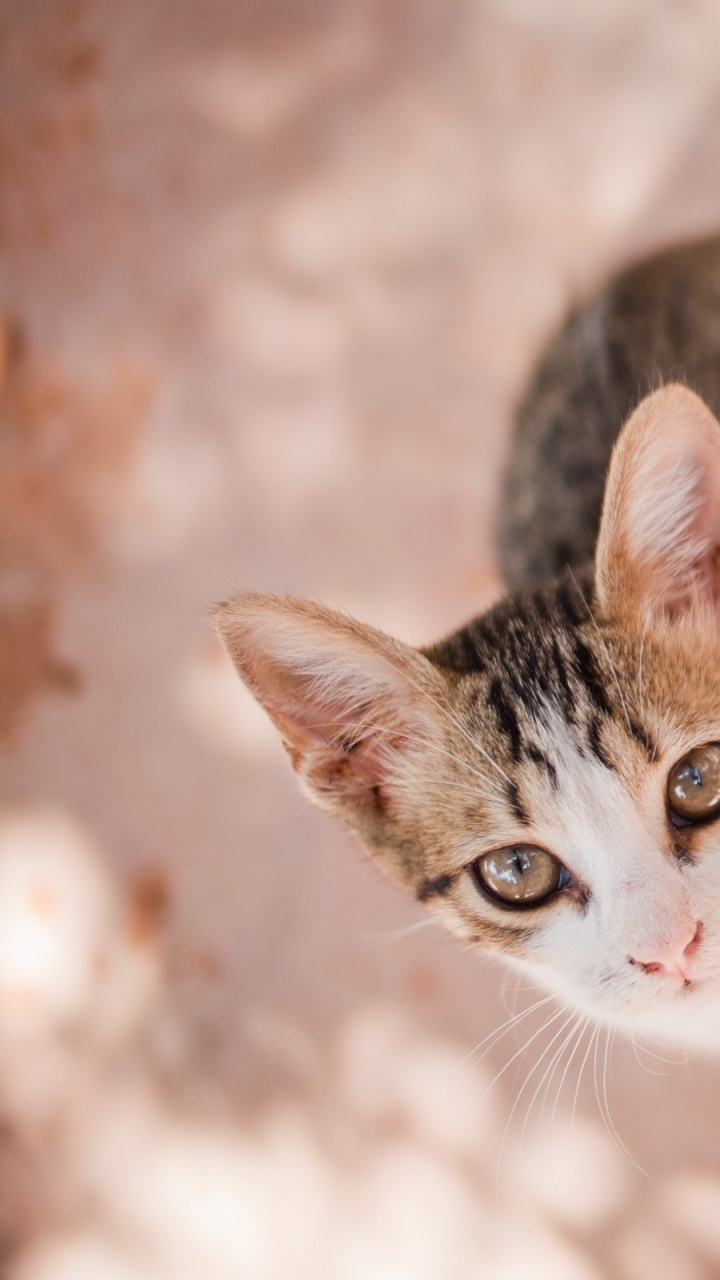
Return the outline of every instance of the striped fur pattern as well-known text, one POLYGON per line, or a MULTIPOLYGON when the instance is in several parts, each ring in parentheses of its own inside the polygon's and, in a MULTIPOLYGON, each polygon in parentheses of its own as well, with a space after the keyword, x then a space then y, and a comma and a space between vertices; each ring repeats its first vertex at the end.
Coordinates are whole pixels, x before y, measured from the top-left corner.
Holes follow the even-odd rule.
MULTIPOLYGON (((516 571, 526 584, 439 643, 418 651, 352 619, 306 601, 262 595, 243 595, 218 608, 217 628, 239 672, 276 724, 308 796, 357 832, 376 861, 458 934, 531 974, 574 1007, 600 1020, 687 1044, 720 1049, 720 820, 678 825, 668 810, 668 779, 672 768, 697 746, 720 741, 720 425, 704 402, 683 385, 666 383, 638 405, 622 429, 609 466, 594 564, 567 565, 547 581, 537 582, 531 563, 516 571), (563 866, 567 877, 557 892, 530 907, 497 899, 477 876, 478 858, 515 847, 541 849, 563 866), (684 948, 679 965, 662 960, 680 940, 684 948)), ((602 368, 597 314, 609 312, 602 300, 591 303, 584 327, 593 337, 592 363, 602 368)), ((559 415, 567 414, 560 385, 554 390, 559 415)), ((677 286, 679 266, 670 254, 670 271, 677 286)), ((550 484, 540 469, 537 484, 550 484)))

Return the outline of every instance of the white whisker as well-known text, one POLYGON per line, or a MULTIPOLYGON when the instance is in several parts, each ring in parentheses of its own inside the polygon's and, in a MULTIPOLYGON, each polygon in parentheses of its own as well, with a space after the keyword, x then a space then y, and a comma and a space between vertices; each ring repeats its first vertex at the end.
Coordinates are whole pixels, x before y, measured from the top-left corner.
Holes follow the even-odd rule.
POLYGON ((662 1053, 654 1052, 656 1048, 667 1049, 665 1045, 648 1037, 646 1033, 634 1033, 632 1038, 639 1050, 658 1061, 674 1067, 683 1064, 688 1065, 688 1055, 685 1049, 678 1047, 677 1056, 669 1057, 662 1053), (651 1043, 655 1049, 650 1048, 651 1043))
POLYGON ((510 1067, 548 1027, 566 1012, 564 1009, 559 1009, 546 1020, 533 1034, 512 1056, 496 1075, 480 1096, 483 1100, 510 1067))
POLYGON ((563 1087, 571 1065, 581 1045, 584 1034, 590 1022, 590 1015, 585 1017, 580 1028, 577 1040, 570 1054, 562 1074, 556 1095, 551 1118, 554 1123, 563 1087))
POLYGON ((483 1054, 477 1059, 477 1063, 481 1062, 492 1047, 515 1026, 519 1025, 523 1020, 538 1009, 555 1000, 553 996, 548 996, 539 1000, 527 1008, 509 1018, 499 1027, 492 1031, 461 1060, 463 1064, 472 1058, 485 1047, 483 1054))
POLYGON ((571 1112, 571 1129, 574 1130, 575 1118, 580 1089, 583 1076, 592 1048, 599 1034, 600 1024, 596 1024, 590 1037, 578 1074, 571 1112))
POLYGON ((556 1068, 566 1048, 577 1033, 580 1016, 573 1012, 570 1019, 561 1027, 561 1033, 568 1025, 568 1021, 572 1021, 572 1026, 548 1064, 537 1086, 528 1106, 521 1132, 520 1139, 521 1148, 534 1105, 545 1083, 545 1092, 540 1117, 541 1123, 543 1117, 548 1094, 556 1068))
POLYGON ((609 1056, 611 1044, 615 1033, 605 1028, 606 1035, 602 1076, 602 1091, 598 1088, 597 1051, 599 1044, 599 1036, 596 1042, 596 1049, 594 1058, 595 1068, 594 1074, 595 1082, 595 1093, 600 1113, 607 1131, 618 1151, 641 1173, 646 1176, 646 1172, 633 1156, 620 1137, 612 1120, 609 1106, 607 1081, 609 1056))
MULTIPOLYGON (((527 1074, 516 1096, 508 1117, 498 1155, 498 1173, 501 1164, 505 1148, 514 1116, 521 1099, 533 1076, 570 1023, 576 1023, 578 1015, 573 1011, 554 1034, 527 1074)), ((532 1106, 547 1074, 551 1069, 575 1030, 574 1026, 551 1059, 530 1104, 532 1106)), ((526 1120, 521 1133, 521 1144, 528 1118, 526 1114, 526 1120)), ((557 1016, 568 1011, 562 1009, 557 1016)), ((543 1030, 551 1023, 544 1024, 543 1030)), ((529 1048, 530 1040, 524 1048, 529 1048)))
POLYGON ((630 1040, 634 1057, 638 1064, 646 1073, 658 1076, 663 1076, 669 1073, 657 1070, 649 1066, 641 1060, 640 1051, 646 1052, 652 1057, 659 1061, 663 1061, 670 1063, 669 1059, 661 1059, 658 1054, 651 1053, 638 1043, 635 1036, 631 1031, 630 1040))

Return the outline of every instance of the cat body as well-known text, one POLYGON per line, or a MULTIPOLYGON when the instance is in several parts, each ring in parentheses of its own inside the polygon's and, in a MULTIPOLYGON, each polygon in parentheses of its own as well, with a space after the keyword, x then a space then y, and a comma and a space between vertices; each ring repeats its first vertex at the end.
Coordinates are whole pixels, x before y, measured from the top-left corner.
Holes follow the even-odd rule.
POLYGON ((504 580, 511 589, 547 580, 567 566, 584 566, 593 559, 610 456, 619 431, 643 396, 673 381, 686 385, 699 394, 715 415, 720 414, 720 238, 685 245, 654 256, 622 272, 593 299, 572 311, 543 354, 520 406, 505 483, 498 542, 504 580))
POLYGON ((418 650, 317 604, 280 597, 245 594, 218 608, 217 628, 244 681, 271 714, 307 794, 359 834, 378 863, 462 937, 505 958, 590 1018, 686 1046, 720 1050, 720 621, 720 427, 710 408, 720 409, 720 240, 669 252, 623 274, 595 299, 572 314, 542 359, 519 415, 500 538, 502 562, 513 591, 497 605, 436 645, 418 650))

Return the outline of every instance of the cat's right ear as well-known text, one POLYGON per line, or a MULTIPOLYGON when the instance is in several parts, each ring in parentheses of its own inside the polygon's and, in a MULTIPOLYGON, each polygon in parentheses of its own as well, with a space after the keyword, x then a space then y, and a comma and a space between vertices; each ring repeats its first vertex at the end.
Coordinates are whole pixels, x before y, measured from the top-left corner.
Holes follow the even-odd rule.
POLYGON ((601 611, 611 616, 646 619, 675 617, 699 606, 720 609, 720 424, 697 394, 678 384, 668 384, 642 401, 623 428, 613 453, 608 474, 596 554, 596 590, 601 611))
POLYGON ((400 805, 413 804, 428 747, 441 742, 443 723, 442 699, 446 690, 440 672, 416 650, 350 618, 313 603, 288 597, 248 594, 219 607, 215 616, 217 630, 242 679, 276 724, 293 765, 310 797, 370 839, 400 805))

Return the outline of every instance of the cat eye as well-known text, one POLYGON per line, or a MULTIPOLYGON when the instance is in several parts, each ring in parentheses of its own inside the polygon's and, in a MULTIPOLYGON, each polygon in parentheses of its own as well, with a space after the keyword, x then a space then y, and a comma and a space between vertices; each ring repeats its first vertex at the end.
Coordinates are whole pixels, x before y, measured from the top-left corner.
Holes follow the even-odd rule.
POLYGON ((569 873, 559 860, 545 850, 536 846, 519 844, 492 851, 477 859, 470 868, 481 890, 504 905, 520 908, 539 905, 568 884, 570 878, 569 873))
POLYGON ((720 743, 713 743, 694 748, 675 765, 668 776, 667 795, 671 818, 679 820, 680 825, 697 823, 720 814, 720 743))

